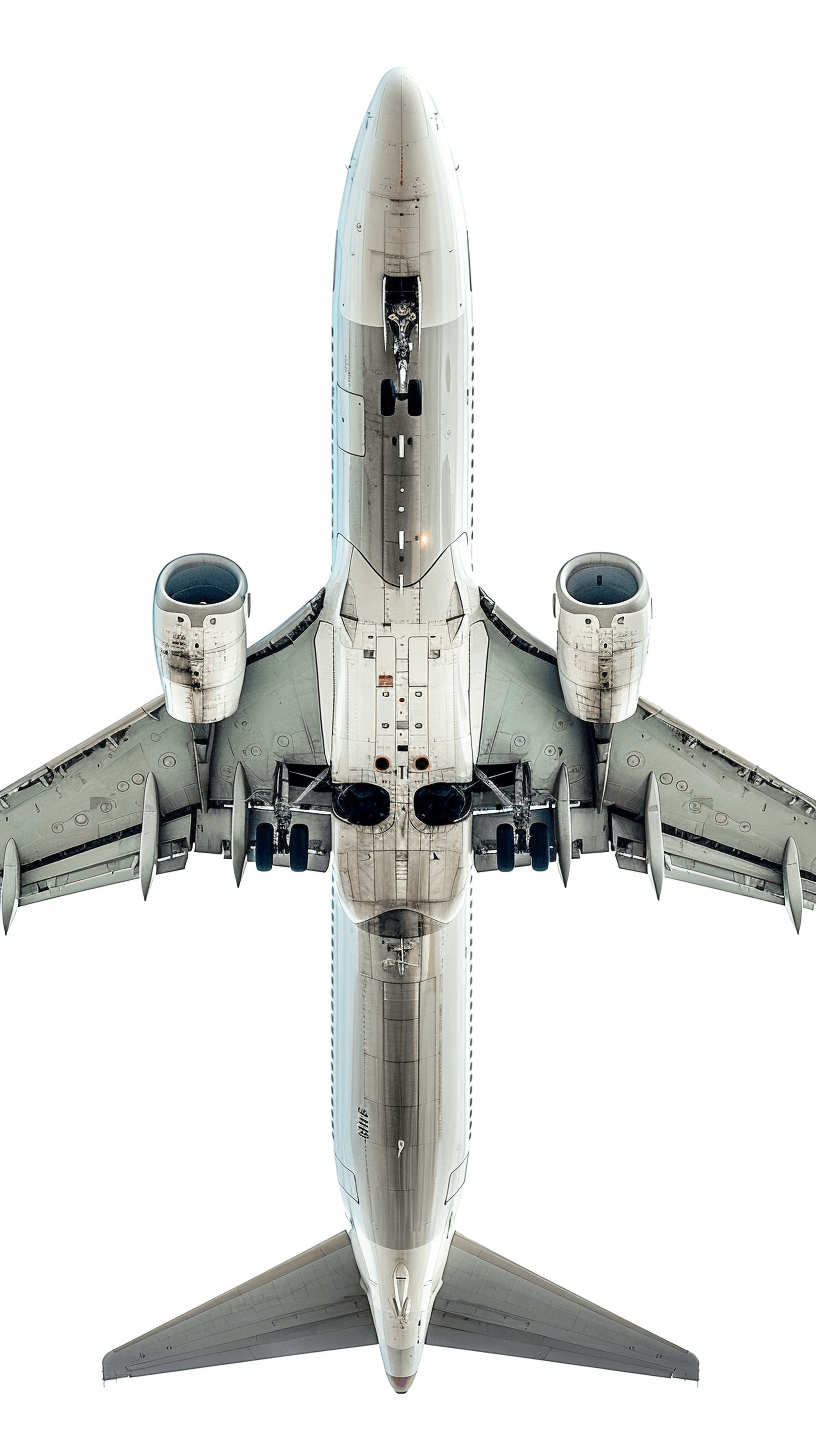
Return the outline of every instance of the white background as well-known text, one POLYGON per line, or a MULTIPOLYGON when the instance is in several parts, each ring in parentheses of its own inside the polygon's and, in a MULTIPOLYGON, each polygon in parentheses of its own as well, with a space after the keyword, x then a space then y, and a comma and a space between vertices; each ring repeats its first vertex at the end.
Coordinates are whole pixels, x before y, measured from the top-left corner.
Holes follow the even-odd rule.
MULTIPOLYGON (((335 223, 353 138, 382 71, 410 65, 438 100, 458 162, 470 232, 476 321, 477 579, 514 617, 551 641, 554 576, 567 557, 598 546, 631 554, 646 570, 656 604, 645 695, 796 785, 816 787, 813 753, 814 30, 812 6, 782 3, 463 5, 142 4, 31 4, 8 11, 2 39, 2 308, 3 314, 2 775, 6 783, 157 694, 149 612, 155 575, 168 558, 202 548, 237 558, 251 581, 255 637, 282 620, 327 579, 330 553, 330 286, 335 223)), ((647 879, 619 873, 610 855, 575 863, 567 894, 554 875, 483 876, 475 886, 475 1129, 460 1228, 503 1254, 698 1353, 700 1386, 429 1349, 411 1395, 396 1406, 375 1348, 100 1385, 103 1351, 333 1234, 343 1225, 329 1138, 329 879, 247 873, 238 898, 229 864, 202 855, 181 875, 158 879, 145 908, 137 884, 20 913, 2 950, 2 1432, 13 1452, 143 1453, 359 1449, 664 1453, 805 1451, 812 1436, 814 922, 808 915, 799 942, 781 909, 669 884, 658 907, 647 879)))

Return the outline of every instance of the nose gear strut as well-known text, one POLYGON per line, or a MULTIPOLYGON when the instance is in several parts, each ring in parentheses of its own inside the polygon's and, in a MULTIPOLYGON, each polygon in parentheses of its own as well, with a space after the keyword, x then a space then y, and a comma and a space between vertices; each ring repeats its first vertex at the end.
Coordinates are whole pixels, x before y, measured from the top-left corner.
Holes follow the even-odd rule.
POLYGON ((420 415, 422 411, 422 389, 421 380, 408 380, 409 367, 414 345, 411 336, 416 326, 418 348, 421 342, 422 290, 420 277, 394 277, 384 276, 383 281, 383 324, 384 346, 387 353, 389 334, 392 338, 397 380, 385 379, 381 381, 381 414, 393 415, 396 399, 407 400, 409 415, 420 415))

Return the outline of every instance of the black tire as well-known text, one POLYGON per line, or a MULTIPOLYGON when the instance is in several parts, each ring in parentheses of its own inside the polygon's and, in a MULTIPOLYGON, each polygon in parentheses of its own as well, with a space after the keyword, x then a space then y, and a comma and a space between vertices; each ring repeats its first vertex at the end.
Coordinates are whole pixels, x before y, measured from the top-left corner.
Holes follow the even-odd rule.
POLYGON ((496 840, 497 868, 500 872, 507 873, 513 871, 515 864, 514 828, 508 824, 503 824, 497 827, 496 840))
POLYGON ((270 871, 273 866, 274 842, 273 824, 264 821, 258 824, 256 834, 255 865, 257 870, 264 872, 270 871))
POLYGON ((550 833, 548 824, 544 822, 535 822, 530 828, 530 852, 533 871, 544 872, 549 868, 550 860, 550 833))
POLYGON ((308 826, 301 824, 292 825, 289 837, 290 869, 298 873, 307 871, 308 866, 309 842, 309 835, 308 826))
POLYGON ((380 410, 382 416, 393 416, 395 412, 396 394, 396 388, 394 382, 388 378, 381 381, 380 398, 380 410))
POLYGON ((422 384, 420 380, 410 380, 408 383, 407 404, 408 414, 411 416, 421 416, 422 412, 422 384))

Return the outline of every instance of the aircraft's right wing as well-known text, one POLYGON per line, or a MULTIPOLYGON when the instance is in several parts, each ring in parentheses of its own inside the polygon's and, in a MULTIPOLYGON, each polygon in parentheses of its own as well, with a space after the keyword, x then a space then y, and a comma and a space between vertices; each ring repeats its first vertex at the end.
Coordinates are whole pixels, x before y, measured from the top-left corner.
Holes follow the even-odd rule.
POLYGON ((698 1380, 700 1363, 693 1354, 575 1295, 462 1236, 455 1233, 428 1329, 427 1343, 460 1349, 566 1363, 669 1378, 698 1380))

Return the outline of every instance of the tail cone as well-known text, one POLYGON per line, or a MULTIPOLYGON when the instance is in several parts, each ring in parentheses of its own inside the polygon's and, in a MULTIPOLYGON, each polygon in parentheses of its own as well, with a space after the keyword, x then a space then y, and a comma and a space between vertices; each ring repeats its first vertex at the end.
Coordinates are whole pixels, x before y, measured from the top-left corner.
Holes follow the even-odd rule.
POLYGON ((405 1376, 396 1376, 388 1374, 388 1378, 392 1386, 397 1393, 402 1394, 406 1393, 415 1379, 415 1375, 405 1376))

